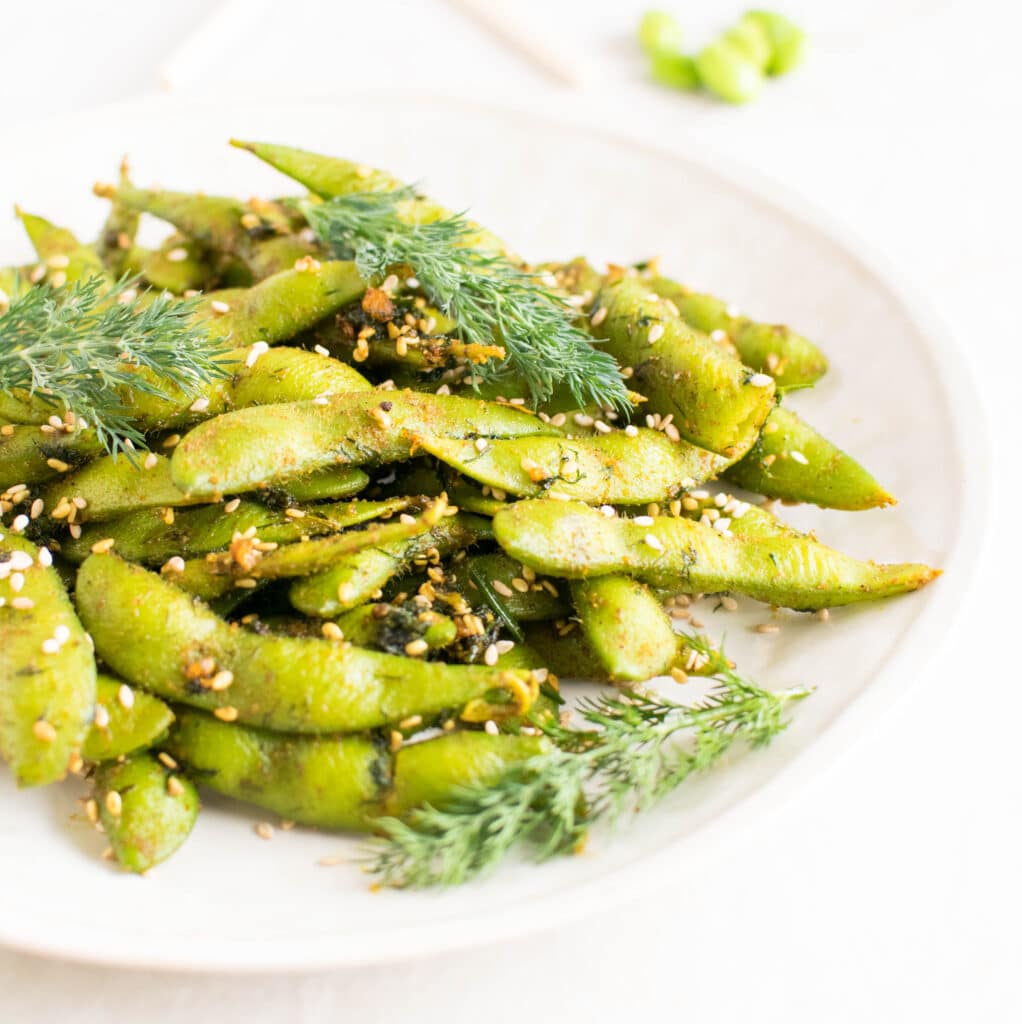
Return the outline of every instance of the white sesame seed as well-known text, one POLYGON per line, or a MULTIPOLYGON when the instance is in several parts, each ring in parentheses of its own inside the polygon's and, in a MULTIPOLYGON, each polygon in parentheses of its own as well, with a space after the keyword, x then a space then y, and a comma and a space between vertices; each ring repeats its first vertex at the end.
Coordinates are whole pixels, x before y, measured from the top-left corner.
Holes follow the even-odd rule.
POLYGON ((12 532, 19 533, 22 533, 29 524, 29 516, 21 514, 14 518, 11 524, 12 532))
POLYGON ((173 263, 185 261, 188 257, 188 253, 186 249, 182 247, 178 247, 167 252, 166 257, 168 261, 173 263))
POLYGON ((766 387, 773 383, 773 379, 770 375, 762 373, 756 373, 749 376, 747 383, 752 386, 757 387, 766 387))
POLYGON ((646 515, 642 515, 634 517, 633 522, 635 525, 644 526, 649 526, 653 525, 654 520, 652 516, 646 515))
POLYGON ((71 523, 68 528, 70 534, 73 539, 80 539, 82 531, 81 525, 75 523, 71 523))
POLYGON ((126 709, 130 709, 134 706, 135 700, 134 692, 126 684, 122 684, 118 689, 117 698, 122 707, 126 709))
POLYGON ((264 341, 257 341, 251 347, 246 357, 245 363, 246 367, 250 368, 254 366, 257 360, 269 349, 269 345, 264 341))
POLYGON ((318 354, 325 357, 329 357, 330 354, 328 349, 323 346, 317 343, 314 347, 314 351, 318 354))
POLYGON ((660 323, 656 323, 649 328, 647 336, 647 342, 651 345, 655 344, 664 334, 664 326, 660 323))
POLYGON ((43 653, 50 654, 55 654, 59 653, 61 646, 55 638, 47 638, 41 645, 43 653))
POLYGON ((704 490, 692 490, 690 496, 693 498, 700 501, 709 499, 710 495, 708 491, 704 490))
POLYGON ((224 315, 230 311, 230 306, 225 302, 218 300, 211 301, 210 307, 213 313, 219 315, 224 315))
POLYGON ((477 451, 481 452, 485 451, 488 446, 488 442, 487 439, 481 437, 474 440, 474 446, 477 451))
POLYGON ((755 626, 754 631, 759 634, 773 634, 779 632, 780 627, 776 624, 772 623, 761 623, 755 626))
POLYGON ((16 593, 20 592, 24 588, 25 578, 21 572, 13 572, 10 574, 9 583, 10 589, 16 593))
POLYGON ((495 736, 499 734, 499 730, 496 722, 492 720, 489 720, 485 723, 484 728, 485 732, 491 736, 495 736))
POLYGON ((513 592, 509 586, 500 580, 495 579, 490 581, 494 590, 503 597, 509 597, 513 596, 513 592))
POLYGON ((827 621, 830 616, 829 610, 826 608, 821 608, 815 613, 815 617, 820 621, 827 621))
POLYGON ((498 655, 503 655, 508 653, 514 649, 515 645, 514 641, 508 640, 500 640, 496 642, 495 647, 498 655))
POLYGON ((592 427, 594 422, 593 417, 583 413, 577 413, 572 417, 575 424, 581 427, 592 427))
POLYGON ((739 606, 737 601, 733 597, 727 596, 721 597, 721 606, 727 611, 732 612, 737 610, 739 606))
POLYGON ((597 432, 603 434, 609 434, 613 429, 606 423, 601 420, 595 420, 593 425, 597 432))
POLYGON ((603 505, 599 507, 599 511, 604 517, 611 518, 616 515, 616 511, 612 505, 603 505))
POLYGON ((224 513, 230 514, 236 511, 240 507, 241 499, 236 497, 224 504, 224 513))
POLYGON ((808 465, 809 461, 805 455, 802 452, 794 450, 789 453, 790 458, 794 461, 802 465, 808 465))
POLYGON ((629 424, 624 428, 624 432, 627 436, 632 437, 636 437, 638 434, 638 429, 634 424, 629 424))
POLYGON ((25 551, 17 550, 12 552, 11 556, 6 563, 11 570, 18 571, 22 571, 30 568, 33 564, 33 557, 25 551))
POLYGON ((106 706, 101 703, 97 703, 95 708, 94 719, 94 724, 99 728, 105 728, 109 725, 110 719, 109 712, 106 706))
POLYGON ((70 628, 62 623, 56 626, 54 630, 54 637, 60 644, 64 644, 70 639, 71 633, 70 628))
POLYGON ((189 407, 190 411, 198 413, 204 412, 208 409, 210 402, 209 398, 205 397, 199 397, 189 407))
POLYGON ((483 660, 487 666, 495 666, 498 660, 499 653, 495 644, 489 644, 485 651, 483 660))
POLYGON ((274 833, 274 828, 269 822, 259 822, 254 826, 253 830, 258 837, 264 840, 272 840, 274 833))
POLYGON ((38 562, 40 566, 45 567, 53 566, 53 558, 51 553, 47 547, 43 547, 39 549, 38 558, 38 562))
POLYGON ((599 326, 607 316, 608 312, 608 307, 600 307, 592 316, 590 321, 592 326, 599 326))
POLYGON ((728 335, 725 330, 718 328, 710 331, 710 337, 714 342, 721 343, 728 340, 728 335))
POLYGON ((662 552, 664 549, 661 540, 653 534, 646 534, 644 538, 644 543, 649 547, 657 551, 662 552))
POLYGON ((163 566, 161 572, 183 573, 185 569, 185 560, 180 556, 172 556, 163 566))
POLYGON ((31 598, 24 596, 17 596, 10 601, 10 606, 17 610, 29 611, 35 607, 35 603, 31 598))

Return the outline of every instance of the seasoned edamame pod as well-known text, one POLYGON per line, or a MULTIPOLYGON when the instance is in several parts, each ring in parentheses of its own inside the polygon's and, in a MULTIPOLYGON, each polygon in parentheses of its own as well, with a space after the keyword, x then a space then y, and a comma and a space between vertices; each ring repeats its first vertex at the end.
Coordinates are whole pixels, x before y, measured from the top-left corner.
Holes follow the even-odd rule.
POLYGON ((40 216, 29 214, 19 209, 18 214, 33 246, 46 271, 44 279, 53 285, 69 284, 95 276, 103 277, 109 284, 113 279, 107 273, 95 249, 80 243, 74 234, 68 230, 57 226, 40 216))
POLYGON ((104 451, 92 431, 78 430, 66 434, 63 430, 43 433, 37 425, 7 424, 0 428, 0 492, 17 483, 31 484, 43 482, 57 477, 62 466, 77 466, 104 451))
POLYGON ((639 681, 663 674, 674 664, 677 652, 677 637, 661 604, 644 585, 626 575, 613 574, 571 581, 571 596, 585 636, 607 678, 613 681, 639 681))
POLYGON ((553 580, 538 579, 532 570, 501 552, 479 554, 470 554, 459 569, 459 577, 466 581, 467 593, 472 593, 477 587, 476 580, 480 580, 494 589, 507 612, 518 622, 532 622, 565 617, 571 614, 571 605, 567 595, 567 588, 559 588, 553 580))
POLYGON ((161 565, 174 556, 186 558, 227 548, 235 537, 254 527, 260 541, 275 543, 296 542, 303 536, 325 535, 403 510, 411 503, 409 498, 393 498, 382 501, 350 501, 327 504, 304 510, 304 515, 297 517, 252 501, 238 499, 231 511, 219 504, 177 511, 170 523, 162 509, 143 509, 107 523, 85 525, 79 538, 64 539, 61 543, 61 555, 77 563, 89 556, 93 543, 112 537, 117 552, 125 559, 151 565, 161 565))
POLYGON ((137 754, 125 760, 103 764, 94 775, 94 792, 102 825, 119 864, 130 871, 143 873, 169 858, 183 843, 192 831, 199 809, 198 795, 193 784, 185 777, 172 771, 155 758, 145 754, 137 754))
POLYGON ((683 319, 693 327, 707 334, 722 330, 735 346, 742 362, 754 370, 771 374, 779 387, 802 387, 813 384, 827 372, 827 359, 815 344, 785 325, 758 322, 736 312, 728 303, 709 294, 693 292, 683 285, 664 277, 656 276, 648 283, 658 295, 673 302, 683 319))
POLYGON ((774 403, 775 386, 771 377, 750 372, 703 335, 691 329, 659 296, 650 293, 650 285, 636 276, 625 276, 612 283, 605 283, 598 292, 588 324, 595 337, 605 340, 607 351, 623 365, 634 368, 630 384, 648 398, 650 411, 672 416, 680 435, 694 444, 730 458, 738 458, 752 446, 774 403))
POLYGON ((437 436, 422 437, 419 447, 477 482, 518 496, 533 497, 548 494, 584 501, 590 504, 644 504, 665 499, 704 480, 717 476, 731 461, 684 441, 674 443, 661 431, 633 428, 633 432, 615 431, 590 437, 536 437, 469 441, 437 436))
POLYGON ((172 454, 172 473, 177 486, 191 494, 240 493, 337 464, 360 465, 409 459, 421 436, 475 437, 533 436, 557 432, 529 413, 498 404, 456 397, 378 390, 331 396, 319 402, 291 402, 227 413, 202 423, 185 436, 172 454))
POLYGON ((72 757, 79 751, 88 731, 96 696, 96 667, 91 648, 47 549, 41 549, 2 526, 0 542, 0 755, 8 762, 20 786, 44 785, 65 778, 72 757))
POLYGON ((424 559, 435 549, 437 559, 463 549, 479 540, 493 536, 489 522, 476 516, 461 514, 443 518, 429 531, 408 540, 370 546, 341 559, 328 571, 294 581, 289 591, 289 599, 295 608, 307 615, 333 617, 368 600, 390 580, 406 571, 418 559, 424 559))
POLYGON ((732 483, 769 498, 811 503, 822 507, 847 510, 862 510, 894 504, 895 500, 857 461, 825 438, 789 409, 779 406, 772 412, 759 440, 745 457, 725 471, 724 476, 732 483))
POLYGON ((536 682, 526 675, 474 666, 450 665, 373 652, 324 640, 255 635, 227 623, 171 583, 112 554, 91 555, 79 570, 75 589, 79 611, 96 644, 96 650, 117 673, 129 681, 168 700, 212 710, 226 719, 287 732, 327 732, 358 731, 398 722, 414 714, 432 715, 487 695, 506 696, 520 712, 526 710, 536 695, 536 682))
POLYGON ((315 502, 340 499, 361 492, 370 482, 369 475, 356 467, 346 466, 336 466, 319 470, 306 476, 288 480, 281 488, 292 502, 315 502))
POLYGON ((211 500, 208 496, 186 494, 175 486, 171 478, 170 461, 162 455, 151 453, 137 457, 133 465, 123 453, 115 459, 112 455, 101 456, 76 471, 68 472, 46 486, 42 495, 48 515, 56 519, 68 519, 72 508, 78 522, 109 520, 136 510, 163 507, 172 508, 202 503, 211 500))
POLYGON ((608 518, 586 505, 538 499, 518 502, 499 512, 493 521, 495 536, 506 552, 540 572, 577 579, 626 571, 642 581, 679 592, 737 591, 766 602, 805 611, 892 596, 919 588, 939 575, 939 571, 914 563, 883 565, 855 560, 806 537, 777 536, 748 543, 703 523, 663 516, 641 525, 629 519, 608 518))
POLYGON ((174 719, 174 714, 163 701, 116 678, 102 673, 97 676, 96 708, 92 723, 81 749, 81 755, 86 761, 95 762, 109 761, 152 746, 156 740, 165 734, 174 719))

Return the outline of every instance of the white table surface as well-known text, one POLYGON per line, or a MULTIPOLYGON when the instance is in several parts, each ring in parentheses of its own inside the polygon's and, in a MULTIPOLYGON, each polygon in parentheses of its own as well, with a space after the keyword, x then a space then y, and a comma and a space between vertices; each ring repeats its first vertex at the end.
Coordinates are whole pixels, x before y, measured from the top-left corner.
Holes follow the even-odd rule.
MULTIPOLYGON (((589 73, 583 90, 558 88, 440 0, 229 5, 213 40, 187 47, 188 60, 170 60, 202 20, 225 9, 201 0, 51 3, 4 6, 0 28, 0 105, 7 123, 157 92, 163 75, 176 92, 214 102, 228 93, 285 97, 339 93, 353 83, 482 96, 628 129, 667 146, 677 125, 811 197, 899 262, 930 295, 972 360, 987 406, 998 490, 985 558, 956 625, 920 688, 890 711, 850 753, 776 815, 752 828, 727 854, 711 880, 679 868, 676 885, 649 901, 526 940, 393 967, 262 978, 126 972, 52 962, 0 950, 0 1020, 93 1024, 117 1020, 216 1022, 422 1021, 613 1020, 785 1021, 1019 1020, 1022 778, 1017 750, 1022 701, 1012 579, 1022 569, 1016 523, 1019 319, 1014 310, 1020 289, 1022 68, 1017 55, 1022 13, 997 0, 868 0, 785 4, 811 31, 816 45, 811 63, 741 110, 647 85, 630 37, 642 2, 516 0, 510 8, 589 73), (399 44, 372 45, 397 25, 406 26, 399 44)), ((672 6, 692 30, 693 45, 742 9, 737 3, 679 3, 672 6)), ((5 151, 0 128, 0 159, 31 159, 5 151)))

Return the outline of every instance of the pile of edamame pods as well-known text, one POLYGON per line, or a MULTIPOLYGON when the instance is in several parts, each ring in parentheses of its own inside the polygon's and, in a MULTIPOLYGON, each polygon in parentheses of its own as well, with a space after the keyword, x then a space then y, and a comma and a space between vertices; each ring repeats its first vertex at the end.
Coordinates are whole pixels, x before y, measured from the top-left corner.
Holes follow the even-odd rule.
MULTIPOLYGON (((197 300, 196 316, 221 343, 229 373, 178 399, 129 388, 119 395, 149 449, 113 458, 91 429, 38 395, 0 393, 0 751, 21 786, 45 785, 79 773, 94 787, 86 808, 121 866, 143 872, 169 857, 190 833, 199 808, 196 785, 254 804, 292 822, 332 829, 372 830, 374 819, 443 801, 456 787, 486 781, 545 749, 544 716, 558 716, 560 675, 629 686, 658 676, 710 673, 716 662, 676 634, 664 605, 679 595, 733 593, 803 612, 896 596, 931 581, 937 571, 918 564, 881 565, 854 559, 787 525, 750 494, 847 510, 881 507, 893 500, 861 465, 778 401, 779 389, 813 385, 828 366, 818 346, 789 328, 748 319, 721 300, 662 277, 654 265, 597 269, 582 261, 523 268, 567 299, 579 325, 617 361, 633 402, 632 412, 581 407, 559 390, 538 406, 515 378, 487 375, 504 348, 466 344, 455 322, 433 307, 409 266, 394 267, 384 280, 365 280, 354 262, 335 259, 308 226, 297 198, 239 199, 141 189, 123 171, 119 184, 95 189, 111 206, 99 240, 87 244, 41 217, 21 213, 39 261, 0 272, 4 296, 99 277, 109 288, 126 272, 139 276, 137 289, 197 300), (156 249, 135 242, 142 214, 168 223, 174 232, 156 249)), ((239 143, 304 187, 314 200, 396 186, 388 175, 351 162, 270 144, 239 143)), ((423 221, 443 213, 422 199, 423 221)))

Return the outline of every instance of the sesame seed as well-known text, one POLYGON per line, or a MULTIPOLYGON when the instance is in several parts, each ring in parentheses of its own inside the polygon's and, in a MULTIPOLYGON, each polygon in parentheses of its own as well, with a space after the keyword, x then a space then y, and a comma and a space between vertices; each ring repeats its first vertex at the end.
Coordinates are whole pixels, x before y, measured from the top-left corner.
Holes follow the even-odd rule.
POLYGON ((485 650, 483 659, 486 665, 491 666, 495 666, 500 656, 495 644, 490 644, 485 650))
POLYGON ((107 707, 101 703, 97 703, 95 707, 94 718, 94 723, 97 727, 102 729, 108 727, 110 722, 110 716, 107 707))
POLYGON ((593 426, 594 421, 593 417, 583 413, 577 413, 573 415, 573 420, 575 424, 581 427, 589 427, 593 426))
POLYGON ((188 257, 188 253, 186 249, 182 247, 178 247, 167 252, 166 259, 170 262, 176 263, 185 261, 188 257))
POLYGON ((257 341, 251 347, 246 357, 245 364, 248 368, 253 367, 260 357, 269 349, 269 345, 264 341, 257 341))
POLYGON ((177 761, 168 753, 162 751, 157 755, 159 761, 170 770, 175 770, 179 767, 177 761))
POLYGON ((175 798, 180 796, 185 792, 184 787, 180 781, 176 776, 171 776, 167 778, 166 789, 168 795, 175 798))
POLYGON ((296 508, 288 508, 285 512, 285 516, 291 519, 301 519, 305 517, 306 513, 304 510, 296 508))
POLYGON ((239 713, 236 707, 230 706, 223 706, 213 711, 214 716, 225 722, 232 722, 237 720, 239 713))
POLYGON ((111 790, 106 795, 104 802, 105 807, 109 814, 115 817, 119 817, 122 812, 123 805, 121 796, 119 792, 115 790, 111 790))
POLYGON ((217 692, 225 690, 231 686, 234 680, 234 674, 229 670, 224 669, 216 673, 209 681, 208 688, 217 692))
POLYGON ((55 458, 49 458, 45 461, 47 466, 59 473, 65 473, 70 469, 70 465, 62 460, 55 458))
POLYGON ((54 638, 61 644, 67 643, 71 636, 71 630, 67 625, 60 623, 54 628, 54 638))
POLYGON ((210 307, 213 313, 217 315, 222 315, 226 314, 230 311, 230 307, 227 303, 220 300, 215 300, 211 302, 210 307))
POLYGON ((114 546, 115 542, 114 538, 108 537, 94 543, 91 547, 92 554, 101 554, 108 553, 114 546))
POLYGON ((236 511, 240 507, 241 499, 236 497, 224 504, 224 513, 230 514, 236 511))
POLYGON ((85 804, 85 809, 86 815, 90 822, 94 824, 98 823, 99 815, 98 805, 95 799, 89 798, 85 804))
POLYGON ((330 640, 337 641, 343 640, 343 632, 337 624, 333 622, 324 622, 321 627, 321 632, 324 637, 330 640))
POLYGON ((826 608, 820 608, 815 614, 816 619, 820 621, 827 621, 830 616, 829 610, 826 608))
POLYGON ((616 516, 616 511, 612 505, 600 505, 598 510, 600 514, 607 518, 612 518, 616 516))
POLYGON ((474 442, 474 446, 477 451, 481 452, 485 451, 488 446, 489 442, 484 438, 479 437, 474 442))
POLYGON ((779 632, 780 627, 776 624, 772 623, 760 623, 754 627, 754 632, 761 634, 773 634, 779 632))
POLYGON ((504 597, 513 597, 513 592, 510 587, 501 580, 494 579, 490 581, 493 588, 498 594, 504 597))
POLYGON ((44 719, 39 719, 33 725, 33 733, 36 738, 42 742, 47 743, 51 743, 56 739, 57 735, 56 730, 52 724, 44 719))
POLYGON ((810 460, 801 452, 793 449, 789 454, 792 460, 802 465, 808 465, 810 460))
POLYGON ((757 387, 766 387, 773 383, 773 379, 770 375, 762 373, 756 373, 749 376, 747 383, 752 386, 757 387))
POLYGON ((27 611, 34 609, 35 603, 31 598, 24 596, 17 596, 10 601, 10 605, 13 609, 27 611))
POLYGON ((62 270, 58 270, 50 276, 50 282, 53 287, 59 288, 66 284, 67 280, 67 276, 66 272, 62 270))
POLYGON ((664 549, 662 542, 658 537, 652 534, 646 534, 644 538, 644 543, 649 547, 661 553, 664 549))
POLYGON ((50 654, 55 654, 59 653, 61 646, 59 642, 54 638, 48 638, 42 642, 41 647, 43 653, 50 654))
POLYGON ((601 434, 609 434, 613 429, 606 423, 601 420, 595 420, 593 424, 594 428, 601 434))
POLYGON ((737 610, 739 606, 737 601, 733 597, 727 596, 721 597, 721 606, 727 611, 732 612, 737 610))
POLYGON ((330 354, 328 349, 320 344, 315 344, 313 350, 318 354, 325 357, 329 357, 330 354))
POLYGON ((30 568, 33 564, 33 557, 25 551, 15 550, 5 564, 12 570, 21 571, 30 568))
POLYGON ((173 556, 161 567, 161 572, 168 573, 183 573, 185 570, 185 560, 180 556, 173 556))
POLYGON ((0 435, 9 437, 15 435, 15 428, 13 424, 4 424, 0 429, 0 435))
POLYGON ((671 668, 670 673, 671 676, 674 681, 680 684, 685 684, 688 680, 688 675, 684 670, 677 666, 671 668))
POLYGON ((716 531, 723 533, 728 533, 730 529, 731 521, 729 517, 720 517, 714 520, 713 527, 716 531))
POLYGON ((725 330, 718 328, 710 331, 710 336, 711 340, 717 343, 722 343, 728 341, 728 335, 725 330))
POLYGON ((652 526, 654 521, 652 516, 646 515, 642 515, 634 517, 633 522, 635 525, 644 526, 652 526))
POLYGON ((599 326, 605 319, 608 313, 608 307, 600 307, 592 316, 590 321, 592 326, 599 326))
POLYGON ((662 337, 664 333, 664 325, 657 323, 650 326, 647 336, 648 344, 652 345, 662 337))
POLYGON ((402 720, 398 724, 398 728, 402 730, 407 730, 415 728, 421 725, 423 721, 422 715, 416 714, 402 720))
POLYGON ((638 429, 635 425, 629 424, 624 428, 624 432, 627 436, 632 437, 636 437, 638 434, 638 429))
POLYGON ((174 433, 167 437, 162 443, 161 447, 166 448, 173 448, 181 441, 181 434, 174 433))
POLYGON ((520 593, 527 593, 529 589, 529 585, 527 581, 520 577, 516 577, 511 580, 511 586, 520 593))
POLYGON ((484 726, 484 731, 491 736, 495 736, 499 734, 499 730, 496 722, 492 720, 487 720, 484 726))
POLYGON ((406 654, 412 657, 422 655, 428 651, 428 643, 424 639, 420 638, 406 644, 404 649, 406 654))
POLYGON ((210 404, 209 398, 205 397, 199 397, 189 406, 189 410, 193 412, 200 413, 207 411, 210 404))
POLYGON ((259 822, 254 826, 253 830, 258 837, 264 840, 270 840, 273 838, 275 830, 271 824, 267 822, 259 822))

